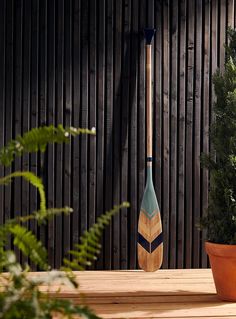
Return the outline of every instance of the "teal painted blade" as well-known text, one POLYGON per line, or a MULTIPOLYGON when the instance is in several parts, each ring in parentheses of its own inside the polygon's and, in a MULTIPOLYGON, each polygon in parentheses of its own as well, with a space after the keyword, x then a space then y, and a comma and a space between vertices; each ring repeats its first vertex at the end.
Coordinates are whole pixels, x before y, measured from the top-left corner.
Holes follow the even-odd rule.
POLYGON ((146 215, 150 220, 155 214, 156 214, 160 212, 159 206, 157 200, 152 178, 152 169, 153 168, 149 167, 147 169, 147 178, 146 185, 142 201, 141 205, 141 209, 146 215))

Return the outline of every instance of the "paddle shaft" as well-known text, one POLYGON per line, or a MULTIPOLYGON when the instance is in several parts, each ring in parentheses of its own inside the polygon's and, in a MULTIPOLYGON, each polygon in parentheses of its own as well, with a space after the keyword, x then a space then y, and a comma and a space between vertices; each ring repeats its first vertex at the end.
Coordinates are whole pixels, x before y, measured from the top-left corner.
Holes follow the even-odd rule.
MULTIPOLYGON (((151 45, 146 45, 146 108, 147 128, 147 156, 148 158, 152 158, 152 83, 151 78, 152 74, 151 59, 151 45)), ((152 162, 148 160, 147 164, 148 166, 152 166, 152 162)))

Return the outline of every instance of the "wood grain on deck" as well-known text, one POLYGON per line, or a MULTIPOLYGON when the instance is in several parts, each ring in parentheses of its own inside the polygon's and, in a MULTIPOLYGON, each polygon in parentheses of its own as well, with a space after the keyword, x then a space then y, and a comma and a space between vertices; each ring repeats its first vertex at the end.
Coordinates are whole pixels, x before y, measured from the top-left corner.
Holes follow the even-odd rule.
MULTIPOLYGON (((194 269, 190 270, 160 270, 154 273, 146 273, 142 271, 96 271, 76 272, 80 286, 80 290, 85 297, 86 302, 97 314, 103 318, 167 318, 171 319, 178 318, 218 318, 236 318, 236 303, 228 302, 222 302, 217 298, 211 272, 209 269, 194 269)), ((60 297, 73 299, 75 302, 79 302, 80 297, 74 292, 64 287, 60 293, 60 297)))

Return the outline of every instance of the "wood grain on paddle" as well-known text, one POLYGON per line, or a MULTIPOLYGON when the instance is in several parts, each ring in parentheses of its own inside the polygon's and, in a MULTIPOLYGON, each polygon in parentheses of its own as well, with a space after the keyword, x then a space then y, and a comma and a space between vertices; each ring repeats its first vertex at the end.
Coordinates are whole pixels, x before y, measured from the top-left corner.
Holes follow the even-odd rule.
POLYGON ((145 29, 146 47, 146 107, 147 129, 147 176, 146 185, 142 201, 138 225, 138 259, 140 268, 146 271, 156 271, 161 267, 163 256, 163 243, 162 228, 160 212, 152 180, 152 83, 151 85, 152 69, 151 52, 152 48, 151 43, 155 30, 153 29, 145 29))

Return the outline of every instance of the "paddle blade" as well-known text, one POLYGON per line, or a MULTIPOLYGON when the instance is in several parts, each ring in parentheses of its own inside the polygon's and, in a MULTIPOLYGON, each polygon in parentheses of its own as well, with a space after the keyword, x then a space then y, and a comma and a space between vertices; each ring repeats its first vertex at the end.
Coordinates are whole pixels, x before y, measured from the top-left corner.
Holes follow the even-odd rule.
POLYGON ((155 193, 154 188, 147 184, 144 194, 142 202, 141 209, 139 217, 138 230, 138 260, 140 268, 144 270, 149 272, 158 270, 161 267, 163 258, 163 245, 162 226, 160 212, 155 193))

